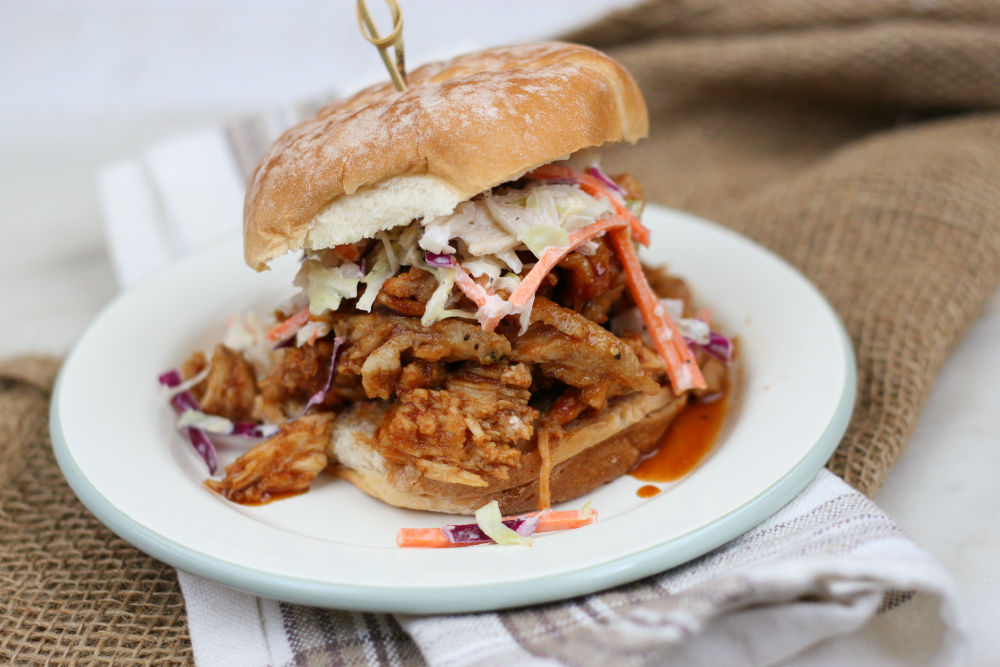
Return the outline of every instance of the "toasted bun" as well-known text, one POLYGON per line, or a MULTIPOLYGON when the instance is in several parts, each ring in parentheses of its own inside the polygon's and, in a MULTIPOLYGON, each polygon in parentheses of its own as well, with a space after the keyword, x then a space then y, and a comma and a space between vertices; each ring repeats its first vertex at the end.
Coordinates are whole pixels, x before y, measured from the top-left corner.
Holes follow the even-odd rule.
POLYGON ((262 158, 250 180, 244 210, 245 260, 255 270, 263 270, 270 259, 301 247, 322 248, 356 241, 418 218, 449 214, 458 203, 496 185, 514 179, 535 167, 608 142, 637 140, 647 134, 648 116, 636 81, 617 63, 594 49, 565 43, 544 43, 492 49, 421 67, 408 75, 408 90, 399 93, 388 83, 368 88, 350 98, 333 103, 285 133, 262 158))
MULTIPOLYGON (((537 450, 522 454, 520 464, 512 470, 508 480, 495 481, 484 487, 432 479, 416 468, 388 462, 370 446, 379 412, 369 406, 338 419, 331 445, 331 454, 339 462, 334 471, 368 494, 390 504, 406 508, 468 515, 492 500, 498 500, 503 514, 537 510, 540 461, 537 450)), ((575 498, 619 477, 633 467, 642 455, 657 445, 669 424, 686 403, 687 395, 676 397, 667 388, 654 395, 634 395, 620 399, 595 416, 577 420, 552 449, 553 469, 550 479, 552 502, 556 503, 575 498)))

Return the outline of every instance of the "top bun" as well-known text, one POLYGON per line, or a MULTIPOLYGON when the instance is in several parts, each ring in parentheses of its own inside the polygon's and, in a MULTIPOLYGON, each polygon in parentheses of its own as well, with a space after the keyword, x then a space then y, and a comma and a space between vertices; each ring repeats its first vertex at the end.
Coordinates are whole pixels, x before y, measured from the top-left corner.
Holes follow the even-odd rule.
POLYGON ((543 43, 498 48, 460 56, 448 62, 427 64, 407 75, 408 90, 398 93, 390 83, 370 87, 345 100, 334 102, 283 134, 261 159, 249 182, 244 209, 245 260, 254 270, 264 270, 269 260, 294 249, 327 247, 354 242, 420 217, 449 214, 458 203, 546 163, 569 156, 576 151, 614 141, 636 141, 648 132, 648 115, 637 83, 622 66, 594 49, 568 43, 543 43))

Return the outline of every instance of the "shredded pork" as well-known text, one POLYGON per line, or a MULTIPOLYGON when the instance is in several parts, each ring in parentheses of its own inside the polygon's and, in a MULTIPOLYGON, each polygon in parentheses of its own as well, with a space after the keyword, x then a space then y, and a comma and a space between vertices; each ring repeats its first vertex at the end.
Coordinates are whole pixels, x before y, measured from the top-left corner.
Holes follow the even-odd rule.
POLYGON ((536 365, 541 373, 572 387, 586 388, 598 385, 618 386, 633 391, 655 394, 661 388, 652 375, 644 371, 631 347, 609 331, 572 310, 562 307, 541 296, 535 300, 531 316, 531 325, 527 331, 516 339, 511 357, 518 361, 536 365))
POLYGON ((431 363, 445 363, 472 360, 481 365, 495 364, 510 355, 510 342, 503 335, 484 331, 477 323, 454 319, 441 320, 427 327, 421 326, 419 319, 373 313, 349 316, 338 322, 337 330, 345 333, 349 342, 341 366, 342 372, 358 374, 368 398, 388 399, 394 394, 401 377, 405 358, 431 363))
POLYGON ((386 414, 376 439, 376 448, 388 459, 406 463, 418 459, 461 470, 475 475, 507 479, 508 468, 518 464, 522 448, 531 440, 539 413, 529 405, 531 374, 525 365, 501 363, 484 366, 474 362, 468 362, 449 375, 443 389, 418 389, 402 392, 386 414))
POLYGON ((248 420, 254 418, 254 406, 258 390, 252 365, 240 353, 220 344, 216 346, 209 364, 202 353, 197 353, 182 367, 182 375, 186 378, 193 377, 210 364, 209 374, 206 379, 194 386, 192 392, 199 402, 203 411, 238 421, 248 420))
MULTIPOLYGON (((385 408, 370 445, 387 460, 415 466, 429 478, 476 487, 488 485, 490 479, 505 479, 526 452, 540 452, 544 470, 551 470, 550 447, 559 440, 563 427, 582 416, 605 409, 612 398, 635 393, 653 394, 668 386, 662 359, 636 332, 618 337, 606 328, 610 317, 634 307, 618 257, 602 237, 587 249, 570 252, 544 280, 536 295, 524 333, 517 318, 509 318, 494 332, 484 332, 478 322, 448 317, 426 327, 419 322, 438 283, 431 273, 414 267, 384 281, 370 313, 357 312, 348 305, 323 317, 334 331, 311 344, 275 351, 274 362, 262 378, 255 378, 252 365, 239 353, 219 345, 210 360, 196 354, 184 368, 187 378, 208 367, 208 378, 194 389, 206 412, 242 420, 287 421, 276 436, 254 447, 226 469, 225 480, 208 484, 231 500, 250 503, 304 490, 331 460, 327 445, 337 410, 359 400, 382 401, 385 408), (334 334, 345 341, 335 367, 332 385, 325 398, 304 417, 298 417, 306 404, 327 382, 332 361, 334 334)), ((690 312, 690 294, 683 282, 659 270, 648 270, 649 283, 661 297, 681 298, 690 312)), ((702 354, 698 361, 710 386, 708 393, 719 390, 727 372, 723 364, 702 354)), ((471 308, 457 289, 448 304, 471 308)), ((543 505, 548 503, 547 477, 540 488, 543 505)), ((625 186, 630 192, 639 188, 632 178, 625 186)))
POLYGON ((419 268, 413 268, 387 280, 376 297, 376 303, 386 307, 402 315, 414 317, 419 317, 423 315, 425 310, 425 305, 437 287, 437 282, 432 274, 419 268))
POLYGON ((320 413, 305 416, 282 425, 277 435, 255 446, 226 467, 224 480, 207 480, 206 485, 234 502, 258 504, 273 498, 306 491, 316 477, 326 466, 328 461, 326 450, 332 430, 333 413, 320 413))

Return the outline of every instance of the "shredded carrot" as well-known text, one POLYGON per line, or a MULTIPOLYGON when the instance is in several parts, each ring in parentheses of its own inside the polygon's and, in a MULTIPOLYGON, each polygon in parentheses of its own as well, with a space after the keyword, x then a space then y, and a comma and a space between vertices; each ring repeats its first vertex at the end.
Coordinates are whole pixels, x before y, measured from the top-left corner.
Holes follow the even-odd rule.
POLYGON ((603 233, 613 229, 622 229, 628 227, 628 221, 617 216, 610 218, 602 219, 588 226, 569 235, 569 245, 560 247, 551 246, 546 249, 535 265, 524 278, 511 295, 509 300, 514 306, 521 308, 526 304, 538 289, 545 276, 570 252, 583 243, 603 233))
POLYGON ((648 247, 650 243, 650 230, 642 224, 640 220, 626 208, 622 202, 610 191, 605 183, 590 174, 566 167, 557 165, 548 164, 539 167, 527 174, 527 177, 543 180, 552 179, 566 179, 576 181, 584 191, 593 196, 600 196, 606 198, 615 209, 617 215, 628 220, 634 238, 644 246, 648 247))
MULTIPOLYGON (((470 546, 484 542, 453 543, 449 540, 441 528, 400 528, 397 533, 397 546, 404 547, 444 548, 470 546)), ((535 530, 536 533, 573 529, 592 524, 597 521, 597 512, 592 510, 585 516, 580 509, 566 511, 544 511, 535 530)), ((514 517, 504 517, 504 521, 519 518, 527 519, 536 516, 539 512, 534 512, 514 517)))
MULTIPOLYGON (((542 179, 568 179, 579 183, 584 190, 593 196, 602 196, 612 203, 616 212, 615 216, 599 220, 592 224, 569 235, 569 245, 559 247, 549 246, 507 300, 516 311, 525 307, 540 286, 543 279, 564 257, 581 244, 612 229, 629 227, 640 242, 648 246, 650 232, 608 189, 604 183, 589 174, 568 168, 554 165, 544 165, 529 173, 527 177, 542 179)), ((490 296, 484 288, 473 280, 461 266, 456 264, 456 284, 481 310, 488 302, 490 296)), ((480 320, 484 331, 493 331, 505 314, 497 312, 480 320)))
POLYGON ((397 546, 402 547, 446 548, 466 546, 470 546, 477 543, 461 543, 451 542, 444 533, 441 528, 400 528, 397 533, 397 546))
POLYGON ((266 338, 272 342, 286 339, 308 322, 310 314, 308 305, 307 306, 282 322, 277 325, 267 332, 266 338))
MULTIPOLYGON (((565 510, 559 511, 543 510, 544 514, 535 532, 544 532, 573 529, 592 524, 597 520, 597 511, 589 508, 585 515, 582 510, 565 510)), ((515 518, 532 518, 540 512, 532 512, 515 517, 504 517, 504 520, 515 518)))
POLYGON ((483 307, 487 302, 488 298, 488 294, 484 287, 474 281, 471 277, 461 266, 456 263, 454 267, 456 274, 456 282, 465 295, 479 307, 483 307))
MULTIPOLYGON (((534 170, 526 176, 538 179, 565 179, 575 181, 588 195, 605 197, 615 208, 616 216, 600 220, 570 235, 568 245, 561 247, 549 246, 507 300, 516 310, 524 308, 539 288, 543 279, 566 255, 585 241, 607 232, 623 264, 631 293, 664 364, 674 392, 679 394, 686 390, 704 388, 706 384, 694 356, 676 325, 670 318, 648 283, 631 240, 630 231, 640 243, 648 246, 650 232, 609 190, 606 184, 592 175, 566 167, 548 164, 534 170)), ((484 288, 473 281, 461 267, 456 265, 457 283, 466 295, 481 308, 487 303, 488 295, 484 288)), ((503 315, 489 317, 482 322, 484 330, 493 331, 503 315)))
POLYGON ((342 259, 353 262, 357 262, 361 257, 361 252, 355 244, 343 244, 334 246, 335 253, 342 259))
MULTIPOLYGON (((500 297, 492 295, 486 288, 474 281, 471 277, 457 262, 454 266, 456 273, 456 283, 466 296, 480 309, 484 308, 492 296, 499 301, 500 297)), ((505 313, 499 312, 488 317, 481 319, 481 325, 484 331, 490 332, 494 331, 500 320, 504 317, 505 313)))
POLYGON ((639 309, 651 337, 664 363, 674 392, 678 394, 689 389, 705 388, 706 384, 696 361, 681 333, 647 282, 637 255, 626 230, 616 229, 609 232, 609 236, 618 253, 624 268, 631 294, 639 309))
MULTIPOLYGON (((524 308, 541 284, 545 276, 570 252, 583 243, 609 230, 628 227, 628 221, 618 217, 614 217, 600 220, 569 235, 569 246, 549 246, 507 300, 516 309, 524 308)), ((487 305, 492 295, 481 285, 475 282, 467 272, 459 265, 455 263, 456 283, 466 296, 481 309, 487 305)), ((481 320, 484 331, 493 331, 505 313, 499 312, 481 320)))

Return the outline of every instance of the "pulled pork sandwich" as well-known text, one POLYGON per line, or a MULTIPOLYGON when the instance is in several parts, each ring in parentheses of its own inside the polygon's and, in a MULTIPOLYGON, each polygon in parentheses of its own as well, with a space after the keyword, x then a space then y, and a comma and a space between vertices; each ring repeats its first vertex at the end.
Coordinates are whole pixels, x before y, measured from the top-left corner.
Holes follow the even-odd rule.
POLYGON ((637 219, 644 200, 635 178, 607 176, 583 151, 609 142, 636 141, 647 133, 647 113, 639 88, 624 68, 596 50, 563 42, 490 49, 412 71, 405 93, 382 84, 330 105, 284 134, 262 158, 249 183, 245 207, 245 260, 258 271, 289 250, 302 252, 298 297, 278 309, 271 327, 241 319, 210 357, 198 353, 181 369, 190 391, 184 427, 268 436, 206 484, 233 501, 256 503, 304 490, 326 468, 373 496, 400 507, 468 514, 495 498, 507 514, 572 499, 622 475, 657 444, 668 424, 692 394, 718 391, 729 344, 694 316, 683 282, 640 266, 634 243, 649 244, 649 230, 637 219))

